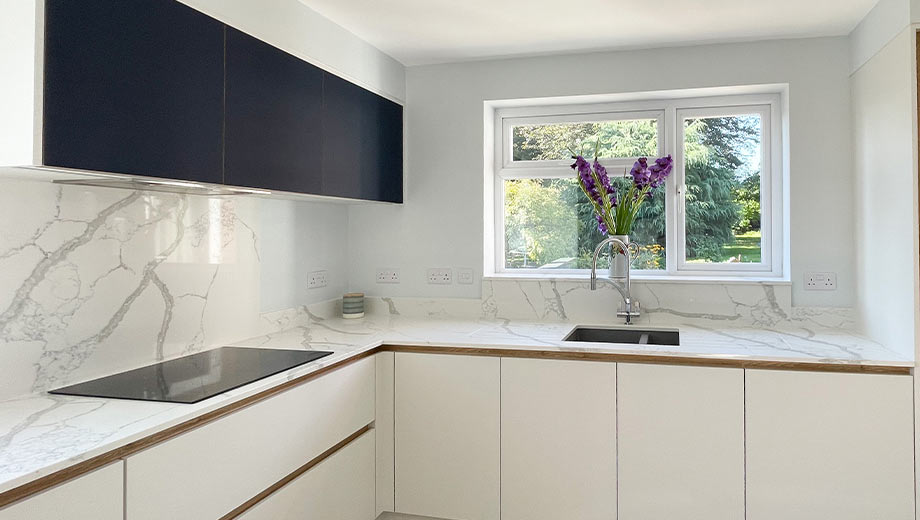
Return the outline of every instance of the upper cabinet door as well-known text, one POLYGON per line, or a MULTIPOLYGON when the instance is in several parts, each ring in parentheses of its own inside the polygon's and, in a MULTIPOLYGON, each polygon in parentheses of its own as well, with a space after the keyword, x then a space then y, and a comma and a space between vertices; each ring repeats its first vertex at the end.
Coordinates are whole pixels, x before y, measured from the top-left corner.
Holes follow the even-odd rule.
POLYGON ((43 130, 43 161, 44 165, 220 183, 222 179, 223 73, 223 24, 174 0, 46 0, 43 130))
POLYGON ((232 185, 311 194, 323 194, 322 171, 322 108, 323 72, 311 64, 244 33, 227 27, 226 183, 232 185))
POLYGON ((403 201, 403 107, 332 74, 326 73, 324 87, 323 125, 324 131, 323 164, 324 194, 334 196, 399 203, 403 201))

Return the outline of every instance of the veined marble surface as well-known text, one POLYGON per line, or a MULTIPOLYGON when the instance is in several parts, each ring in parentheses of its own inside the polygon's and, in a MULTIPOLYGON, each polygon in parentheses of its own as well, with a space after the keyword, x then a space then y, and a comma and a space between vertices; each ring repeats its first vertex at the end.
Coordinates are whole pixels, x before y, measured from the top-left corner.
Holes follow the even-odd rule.
MULTIPOLYGON (((72 397, 41 394, 0 402, 0 493, 7 490, 154 433, 240 399, 383 344, 457 346, 650 354, 832 363, 874 363, 895 366, 913 366, 913 362, 882 346, 839 327, 850 319, 835 312, 800 312, 773 320, 769 300, 763 308, 745 303, 737 304, 748 310, 759 325, 745 325, 740 318, 682 316, 677 312, 655 311, 642 323, 681 329, 681 347, 664 347, 605 344, 584 345, 561 341, 574 325, 567 321, 532 321, 506 318, 487 300, 368 299, 369 315, 361 320, 338 319, 336 302, 264 315, 259 327, 269 333, 234 344, 266 348, 332 350, 336 354, 192 405, 72 397), (482 316, 482 308, 495 309, 494 317, 482 316)), ((535 304, 535 313, 552 304, 535 304)), ((611 324, 609 317, 595 324, 611 324)))
POLYGON ((242 198, 216 198, 64 185, 0 178, 0 367, 0 400, 34 393, 205 348, 259 333, 259 288, 260 266, 256 235, 258 200, 242 198))

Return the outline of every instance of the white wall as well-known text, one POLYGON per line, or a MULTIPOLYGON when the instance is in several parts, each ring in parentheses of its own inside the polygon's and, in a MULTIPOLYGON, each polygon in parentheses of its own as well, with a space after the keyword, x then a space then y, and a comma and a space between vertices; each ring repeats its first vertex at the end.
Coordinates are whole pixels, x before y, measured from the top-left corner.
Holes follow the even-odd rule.
POLYGON ((917 247, 915 203, 916 181, 914 147, 914 101, 912 55, 912 29, 906 27, 852 75, 850 82, 852 90, 853 141, 856 194, 856 235, 866 243, 866 248, 856 248, 859 278, 857 303, 866 332, 875 339, 908 355, 914 353, 915 295, 915 258, 917 247))
POLYGON ((0 165, 24 165, 32 163, 33 141, 33 108, 35 100, 35 53, 36 7, 32 1, 18 0, 4 3, 0 20, 0 85, 0 112, 2 119, 0 126, 0 165))
POLYGON ((920 15, 916 8, 913 4, 920 5, 920 0, 880 0, 849 35, 850 43, 850 69, 853 73, 869 60, 883 47, 903 30, 910 21, 911 14, 920 15))
POLYGON ((351 248, 368 254, 351 255, 351 288, 384 295, 448 296, 479 297, 480 285, 433 286, 423 282, 427 267, 472 267, 480 277, 483 261, 483 102, 487 100, 762 84, 788 83, 791 133, 791 278, 794 283, 793 299, 796 305, 853 306, 855 276, 852 237, 852 181, 849 152, 848 44, 846 38, 821 38, 500 60, 416 67, 407 69, 407 189, 404 207, 357 207, 350 209, 349 228, 356 241, 351 248), (839 288, 836 292, 804 292, 801 283, 805 270, 838 272, 839 288), (402 270, 402 284, 385 286, 373 284, 375 267, 396 267, 402 270))
POLYGON ((270 199, 262 199, 260 203, 260 217, 259 248, 262 261, 261 278, 261 310, 265 312, 281 310, 340 297, 345 292, 347 283, 347 206, 339 204, 270 199), (327 271, 327 288, 308 289, 308 274, 314 271, 327 271))

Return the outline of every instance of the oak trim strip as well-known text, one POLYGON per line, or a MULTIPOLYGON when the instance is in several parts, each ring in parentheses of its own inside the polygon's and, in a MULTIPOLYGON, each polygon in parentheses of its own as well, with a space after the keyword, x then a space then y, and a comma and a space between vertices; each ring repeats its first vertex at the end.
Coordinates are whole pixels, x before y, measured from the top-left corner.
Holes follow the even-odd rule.
POLYGON ((706 358, 683 356, 601 352, 556 351, 508 348, 382 345, 320 368, 313 372, 283 383, 112 450, 0 493, 0 508, 6 506, 83 475, 230 414, 330 372, 381 352, 397 352, 565 360, 601 361, 610 362, 752 369, 902 375, 913 375, 913 366, 896 366, 815 362, 775 361, 740 359, 706 358))
POLYGON ((912 366, 898 366, 797 361, 777 361, 742 359, 697 357, 664 354, 663 355, 607 352, 563 351, 476 347, 405 346, 395 345, 383 345, 380 351, 438 354, 445 354, 498 357, 565 360, 595 361, 709 367, 798 371, 853 373, 896 375, 911 375, 914 370, 912 366))
POLYGON ((296 479, 346 446, 372 429, 371 425, 368 424, 294 471, 222 517, 218 520, 232 520, 250 509, 269 496, 296 479))

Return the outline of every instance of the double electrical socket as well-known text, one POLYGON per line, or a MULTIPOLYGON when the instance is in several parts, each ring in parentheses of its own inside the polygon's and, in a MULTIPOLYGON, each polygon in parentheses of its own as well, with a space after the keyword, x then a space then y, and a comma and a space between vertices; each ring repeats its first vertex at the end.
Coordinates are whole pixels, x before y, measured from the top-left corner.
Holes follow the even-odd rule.
POLYGON ((819 291, 831 291, 837 289, 837 278, 836 273, 830 272, 806 272, 804 276, 805 278, 805 290, 819 291))
POLYGON ((308 288, 313 289, 325 287, 327 286, 327 271, 323 270, 316 271, 308 273, 308 288))
POLYGON ((452 268, 433 268, 427 270, 427 282, 430 284, 452 284, 452 268))
POLYGON ((376 274, 376 283, 383 284, 400 284, 400 273, 398 269, 377 269, 376 274))

